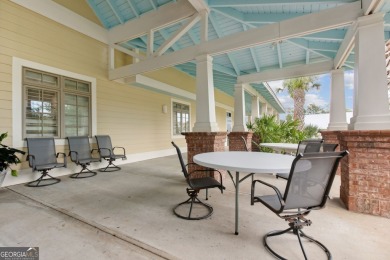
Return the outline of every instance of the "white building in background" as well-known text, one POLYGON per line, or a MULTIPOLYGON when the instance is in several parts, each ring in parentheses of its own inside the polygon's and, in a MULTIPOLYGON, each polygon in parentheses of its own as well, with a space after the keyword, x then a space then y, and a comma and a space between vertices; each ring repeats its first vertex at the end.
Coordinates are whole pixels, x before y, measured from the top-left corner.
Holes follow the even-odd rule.
MULTIPOLYGON (((305 115, 305 125, 312 125, 316 126, 320 129, 322 130, 327 129, 329 122, 329 113, 325 113, 327 114, 315 114, 305 115)), ((346 112, 346 117, 348 125, 350 123, 350 119, 353 115, 353 112, 346 112)))

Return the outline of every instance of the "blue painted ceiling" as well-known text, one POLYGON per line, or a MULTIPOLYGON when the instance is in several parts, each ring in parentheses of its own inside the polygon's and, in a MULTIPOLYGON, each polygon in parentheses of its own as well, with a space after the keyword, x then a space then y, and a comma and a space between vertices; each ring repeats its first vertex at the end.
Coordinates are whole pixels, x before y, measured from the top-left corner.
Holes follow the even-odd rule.
MULTIPOLYGON (((249 48, 215 56, 213 62, 214 86, 233 97, 234 85, 238 76, 271 69, 284 68, 292 65, 305 64, 329 60, 334 58, 349 27, 337 28, 283 41, 259 45, 249 48)), ((208 0, 207 3, 211 11, 209 15, 208 34, 208 39, 212 40, 243 31, 310 13, 316 12, 356 1, 357 0, 259 0, 208 0)), ((140 17, 145 13, 157 11, 162 5, 177 1, 171 0, 86 0, 89 4, 105 28, 109 29, 140 17)), ((171 52, 198 44, 200 40, 200 25, 199 22, 166 51, 171 52)), ((154 49, 156 50, 187 21, 182 21, 154 32, 154 49)), ((281 105, 267 89, 265 85, 260 83, 251 85, 268 100, 279 112, 283 112, 281 105)), ((140 37, 121 44, 125 48, 132 49, 136 48, 146 52, 147 35, 140 37)), ((390 1, 386 1, 381 10, 385 14, 385 38, 390 39, 390 1)), ((196 77, 196 67, 194 61, 183 64, 177 65, 176 68, 191 75, 196 77)), ((343 65, 347 69, 352 69, 354 65, 354 53, 352 52, 343 65)))

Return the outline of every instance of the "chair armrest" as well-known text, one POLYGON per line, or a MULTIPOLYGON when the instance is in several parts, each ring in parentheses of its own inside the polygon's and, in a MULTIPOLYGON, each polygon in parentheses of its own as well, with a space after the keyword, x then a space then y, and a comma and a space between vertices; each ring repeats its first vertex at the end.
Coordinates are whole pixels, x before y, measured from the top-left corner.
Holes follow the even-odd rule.
POLYGON ((193 162, 190 163, 188 163, 184 166, 188 167, 186 166, 192 165, 201 166, 193 162))
POLYGON ((278 197, 280 203, 282 208, 286 205, 285 204, 282 198, 283 197, 281 193, 278 189, 278 188, 273 185, 270 184, 262 181, 260 180, 255 180, 252 182, 251 189, 251 205, 254 205, 254 198, 255 188, 256 182, 260 182, 260 183, 269 187, 273 189, 278 197))
POLYGON ((123 147, 114 147, 112 150, 115 155, 114 150, 117 149, 115 148, 122 149, 123 153, 122 155, 124 155, 125 157, 126 153, 125 148, 123 147))
POLYGON ((56 154, 57 159, 60 154, 63 155, 64 165, 66 167, 67 167, 67 163, 66 154, 61 152, 60 152, 56 154))
POLYGON ((69 155, 67 156, 70 156, 71 161, 73 161, 72 158, 71 154, 72 156, 72 153, 75 153, 76 157, 76 160, 74 161, 77 165, 79 163, 78 152, 76 151, 69 151, 69 155))
MULTIPOLYGON (((219 176, 219 182, 221 185, 221 189, 220 187, 221 193, 223 193, 223 189, 225 189, 225 187, 223 185, 223 180, 221 172, 219 170, 211 168, 207 168, 205 169, 199 170, 195 170, 189 173, 188 174, 188 179, 191 175, 192 174, 200 172, 218 172, 219 176)), ((198 165, 195 163, 188 163, 190 164, 194 164, 198 165)))
POLYGON ((34 172, 35 168, 35 156, 30 154, 28 154, 26 158, 26 159, 29 163, 29 165, 32 169, 34 172), (32 160, 30 163, 30 156, 32 160))

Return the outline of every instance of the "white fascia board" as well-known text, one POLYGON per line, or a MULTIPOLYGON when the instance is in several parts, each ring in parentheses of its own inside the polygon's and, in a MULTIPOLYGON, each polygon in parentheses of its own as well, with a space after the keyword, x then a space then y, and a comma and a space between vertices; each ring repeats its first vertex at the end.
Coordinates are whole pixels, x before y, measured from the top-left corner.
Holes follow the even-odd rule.
POLYGON ((250 83, 270 81, 286 79, 295 77, 316 75, 326 73, 333 69, 333 59, 328 61, 320 62, 311 64, 307 64, 299 66, 294 66, 286 68, 270 70, 241 76, 237 77, 237 83, 250 83))
POLYGON ((267 88, 268 92, 272 95, 280 107, 285 113, 285 110, 282 104, 278 98, 275 93, 269 85, 268 82, 263 82, 263 85, 267 88))
POLYGON ((355 2, 337 7, 325 10, 318 13, 308 14, 288 20, 245 31, 214 40, 205 42, 194 46, 189 47, 164 55, 157 57, 151 57, 139 63, 128 65, 109 71, 109 77, 111 80, 128 77, 162 68, 184 63, 194 59, 198 56, 206 54, 211 55, 217 55, 254 46, 301 36, 348 25, 355 21, 358 17, 362 16, 362 10, 360 6, 360 2, 355 2))
POLYGON ((196 96, 195 94, 170 85, 153 79, 139 74, 126 81, 127 84, 136 84, 143 85, 161 92, 169 93, 169 94, 187 99, 194 100, 196 100, 196 96))
MULTIPOLYGON (((166 93, 172 96, 178 97, 190 100, 196 101, 196 94, 193 93, 170 85, 153 79, 142 75, 137 75, 128 79, 124 82, 122 83, 128 84, 132 84, 145 86, 148 88, 153 89, 156 91, 166 93)), ((227 110, 233 111, 233 107, 217 102, 216 101, 216 106, 227 110)))
POLYGON ((74 30, 86 35, 103 43, 108 44, 108 37, 107 30, 104 28, 77 14, 62 6, 50 0, 29 1, 23 0, 11 0, 11 1, 32 11, 44 16, 57 22, 74 30))
POLYGON ((158 8, 158 10, 147 13, 143 15, 137 19, 131 20, 121 25, 116 26, 108 31, 108 36, 110 44, 118 43, 133 39, 139 37, 148 33, 152 30, 157 30, 168 26, 172 24, 176 23, 189 17, 196 13, 192 5, 185 0, 181 0, 176 2, 175 2, 164 5, 158 8))
MULTIPOLYGON (((269 102, 269 101, 265 99, 262 95, 249 84, 245 83, 243 83, 245 91, 247 91, 250 95, 255 96, 260 98, 262 102, 266 102, 269 106, 273 107, 269 102)), ((282 110, 285 111, 283 106, 280 101, 277 97, 272 89, 267 82, 262 82, 262 83, 270 94, 271 94, 282 110)))

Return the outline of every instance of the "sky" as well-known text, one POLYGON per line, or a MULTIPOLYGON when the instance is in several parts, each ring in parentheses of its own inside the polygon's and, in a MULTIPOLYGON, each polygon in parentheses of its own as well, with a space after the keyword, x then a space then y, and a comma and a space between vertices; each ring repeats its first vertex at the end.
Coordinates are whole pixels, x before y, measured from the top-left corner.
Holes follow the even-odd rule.
MULTIPOLYGON (((306 93, 305 100, 305 108, 310 104, 315 104, 329 111, 330 93, 330 73, 317 76, 317 82, 321 85, 319 90, 314 89, 310 90, 306 93)), ((349 70, 344 72, 345 91, 345 97, 346 107, 347 111, 352 110, 353 106, 353 83, 354 77, 353 70, 349 70)), ((289 110, 289 108, 293 108, 293 100, 289 95, 287 90, 277 93, 277 89, 282 87, 283 81, 282 80, 278 81, 268 82, 271 87, 274 91, 285 109, 285 110, 289 110)))

